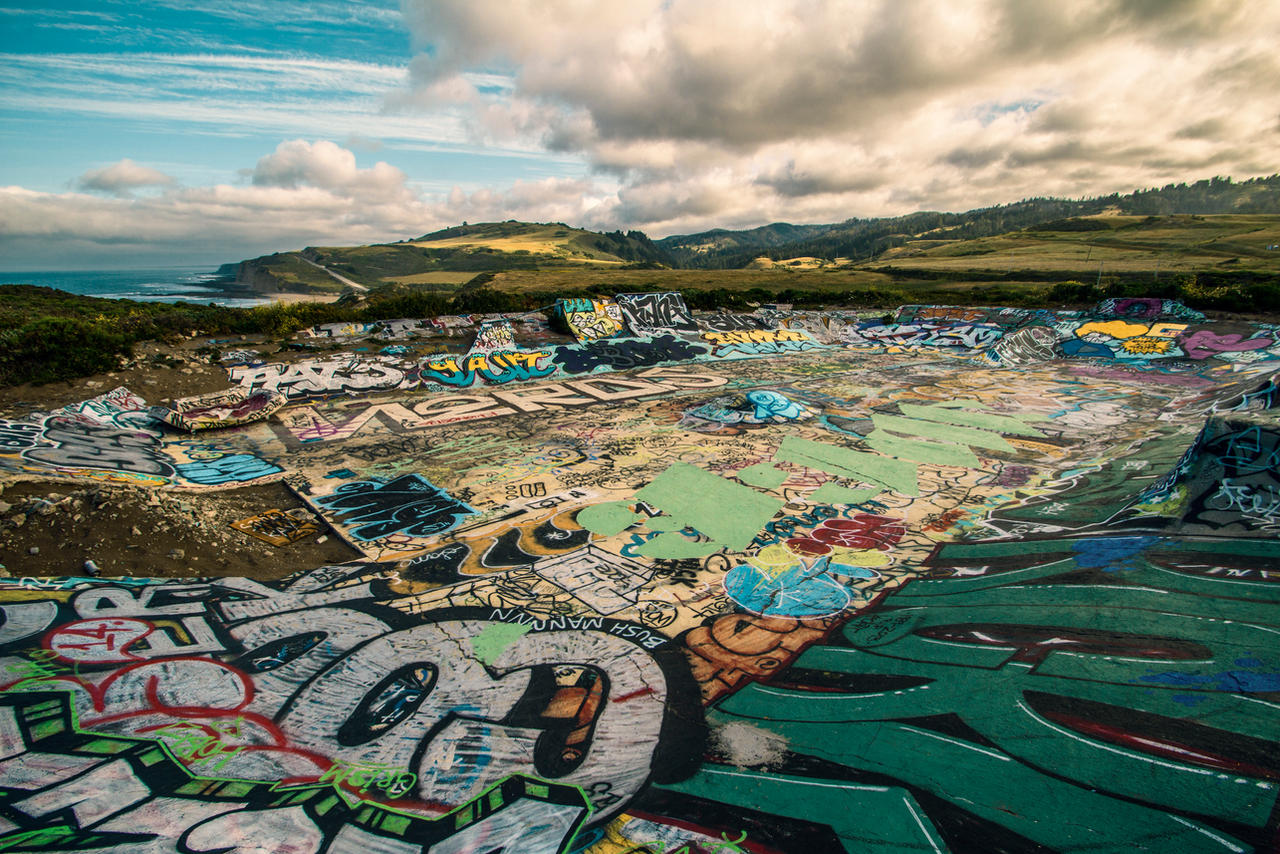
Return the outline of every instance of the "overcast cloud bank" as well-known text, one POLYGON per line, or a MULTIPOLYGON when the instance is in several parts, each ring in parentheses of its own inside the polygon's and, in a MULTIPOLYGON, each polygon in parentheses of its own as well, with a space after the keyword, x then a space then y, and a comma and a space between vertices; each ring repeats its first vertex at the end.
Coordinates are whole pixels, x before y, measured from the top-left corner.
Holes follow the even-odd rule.
MULTIPOLYGON (((1259 0, 1092 0, 1068 3, 1033 0, 826 2, 815 0, 538 0, 403 0, 401 10, 415 53, 404 70, 389 64, 361 85, 378 162, 361 168, 356 155, 322 133, 286 139, 229 182, 185 187, 142 158, 128 158, 69 177, 70 193, 0 188, 0 249, 31 264, 73 251, 123 257, 140 251, 220 253, 226 260, 300 246, 396 240, 464 220, 515 219, 567 222, 592 228, 640 228, 656 237, 714 227, 749 227, 773 221, 824 222, 921 210, 965 210, 1035 196, 1080 197, 1221 175, 1243 178, 1276 172, 1280 137, 1280 4, 1259 0), (412 128, 444 128, 450 144, 580 158, 582 175, 446 190, 449 175, 408 175, 393 161, 412 128)), ((262 56, 263 73, 305 74, 323 92, 328 66, 262 56)), ((225 70, 254 59, 218 60, 225 70)), ((305 100, 290 104, 291 115, 307 112, 305 100)), ((346 101, 341 113, 347 121, 358 104, 346 101)), ((332 139, 355 139, 348 129, 332 139)))

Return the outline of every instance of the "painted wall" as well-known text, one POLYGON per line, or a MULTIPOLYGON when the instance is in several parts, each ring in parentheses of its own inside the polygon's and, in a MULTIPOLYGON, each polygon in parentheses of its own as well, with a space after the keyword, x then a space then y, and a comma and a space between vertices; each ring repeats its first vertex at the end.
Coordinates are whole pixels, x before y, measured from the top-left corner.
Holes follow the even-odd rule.
POLYGON ((287 561, 291 533, 320 519, 366 555, 351 565, 307 567, 272 585, 236 578, 154 583, 130 579, 14 579, 0 582, 0 846, 27 851, 570 852, 1274 851, 1280 742, 1280 429, 1274 332, 1123 315, 1001 326, 988 315, 884 325, 854 318, 835 325, 862 337, 853 347, 823 345, 808 326, 745 321, 547 349, 556 375, 297 401, 266 421, 190 438, 140 426, 128 393, 5 427, 5 463, 80 476, 101 472, 59 452, 172 468, 153 477, 170 487, 190 485, 181 465, 243 454, 277 470, 317 516, 259 514, 236 525, 287 561), (1165 359, 1121 359, 1122 342, 1142 337, 1173 341, 1183 354, 1165 359), (1076 339, 1109 347, 1112 358, 1066 355, 1067 323, 1076 339))

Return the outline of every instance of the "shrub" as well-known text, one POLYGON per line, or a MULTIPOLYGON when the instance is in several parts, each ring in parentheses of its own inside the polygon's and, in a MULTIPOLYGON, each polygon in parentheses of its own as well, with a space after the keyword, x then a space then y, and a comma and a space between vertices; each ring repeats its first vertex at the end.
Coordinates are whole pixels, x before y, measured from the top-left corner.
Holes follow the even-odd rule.
POLYGON ((85 376, 116 369, 124 358, 132 356, 133 338, 126 333, 78 318, 52 317, 39 317, 14 330, 7 330, 0 345, 0 383, 11 385, 27 382, 42 383, 85 376))

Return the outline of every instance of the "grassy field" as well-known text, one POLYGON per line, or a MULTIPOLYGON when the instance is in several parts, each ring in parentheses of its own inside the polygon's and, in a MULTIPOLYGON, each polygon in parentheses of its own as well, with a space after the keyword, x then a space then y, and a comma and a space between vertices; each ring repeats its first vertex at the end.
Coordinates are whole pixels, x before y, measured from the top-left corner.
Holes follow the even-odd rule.
POLYGON ((583 230, 555 224, 524 224, 494 223, 466 235, 425 240, 413 241, 408 245, 430 249, 477 249, 483 247, 499 252, 545 256, 567 262, 607 265, 616 265, 624 263, 623 259, 599 249, 591 243, 597 235, 583 230))
POLYGON ((733 292, 744 292, 757 287, 772 291, 788 289, 810 292, 818 291, 885 288, 893 285, 892 277, 882 273, 852 270, 797 270, 776 267, 771 269, 715 270, 646 270, 630 269, 606 270, 578 268, 531 271, 498 272, 488 286, 505 292, 518 293, 537 291, 597 288, 610 292, 641 292, 667 290, 710 290, 723 289, 733 292))
POLYGON ((1268 250, 1266 246, 1280 244, 1280 217, 1265 215, 1183 215, 1162 217, 1112 216, 1087 217, 1056 224, 1061 228, 1040 227, 972 240, 937 240, 924 237, 888 251, 864 266, 869 269, 900 268, 942 271, 1078 271, 1083 275, 1102 267, 1103 273, 1239 271, 1280 274, 1280 250, 1268 250))
MULTIPOLYGON (((278 286, 273 290, 296 292, 308 292, 339 293, 346 287, 321 270, 307 263, 300 258, 298 253, 283 253, 258 260, 259 266, 273 277, 278 286)), ((268 288, 258 288, 268 293, 274 289, 268 288)))
POLYGON ((473 278, 475 274, 470 272, 448 271, 435 271, 423 273, 382 277, 381 282, 414 285, 432 285, 441 286, 441 290, 450 289, 455 289, 473 278))

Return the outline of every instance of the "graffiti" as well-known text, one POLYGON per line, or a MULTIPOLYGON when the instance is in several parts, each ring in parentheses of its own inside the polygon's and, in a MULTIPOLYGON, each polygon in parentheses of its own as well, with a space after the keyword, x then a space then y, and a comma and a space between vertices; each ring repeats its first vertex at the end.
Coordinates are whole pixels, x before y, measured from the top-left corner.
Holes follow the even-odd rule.
POLYGON ((559 557, 539 561, 533 565, 533 571, 542 578, 565 590, 596 612, 607 616, 637 605, 639 592, 652 577, 653 573, 649 567, 629 559, 608 555, 589 548, 559 557))
POLYGON ((617 294, 615 299, 627 324, 635 334, 647 336, 670 330, 696 332, 699 327, 692 319, 681 294, 672 292, 636 294, 617 294))
POLYGON ((189 432, 232 426, 265 419, 287 403, 287 397, 279 392, 267 390, 251 391, 242 387, 195 397, 173 400, 171 407, 154 407, 151 413, 167 424, 189 432))
POLYGON ((1206 329, 1197 329, 1180 338, 1181 345, 1189 358, 1201 360, 1217 355, 1245 353, 1265 349, 1276 345, 1277 340, 1266 332, 1247 338, 1242 333, 1230 333, 1222 334, 1206 329))
POLYGON ((999 326, 980 324, 923 322, 910 324, 868 324, 844 327, 839 333, 839 339, 846 345, 861 347, 934 348, 952 348, 968 350, 979 350, 989 348, 1002 338, 1004 332, 999 326))
POLYGON ((151 634, 154 628, 150 623, 132 618, 110 618, 78 621, 61 626, 46 638, 47 648, 66 661, 97 663, 121 663, 140 659, 128 651, 129 646, 151 634))
POLYGON ((566 372, 572 374, 588 373, 601 368, 612 371, 618 371, 676 361, 692 360, 709 352, 706 347, 684 341, 670 334, 664 334, 649 338, 618 338, 557 347, 551 359, 566 372))
POLYGON ((990 352, 995 358, 996 364, 1013 365, 1030 365, 1056 358, 1058 351, 1058 337, 1053 329, 1043 326, 1027 326, 1003 336, 990 352))
POLYGON ((685 411, 686 420, 701 420, 723 425, 744 425, 757 426, 795 421, 812 417, 814 413, 810 408, 778 392, 769 390, 754 390, 738 395, 716 399, 685 411))
POLYGON ((125 387, 121 386, 102 394, 77 403, 69 404, 58 409, 51 414, 89 424, 144 429, 152 426, 152 419, 149 414, 146 401, 125 387))
POLYGON ((417 378, 407 373, 402 363, 388 357, 367 357, 351 356, 299 362, 294 364, 268 364, 257 366, 232 367, 229 371, 229 381, 251 390, 265 389, 282 393, 290 400, 319 396, 343 394, 363 394, 372 392, 412 387, 417 384, 417 378))
POLYGON ((300 508, 288 511, 274 509, 249 517, 232 522, 229 527, 274 546, 285 546, 320 532, 320 527, 307 511, 300 508))
POLYGON ((1100 301, 1093 311, 1094 315, 1119 317, 1143 320, 1158 320, 1173 319, 1194 322, 1204 322, 1206 318, 1203 313, 1190 308, 1176 300, 1153 298, 1113 298, 1100 301))
MULTIPOLYGON (((865 772, 884 774, 951 805, 1057 851, 1085 843, 1110 849, 1168 843, 1187 850, 1224 850, 1234 833, 1262 832, 1280 791, 1271 774, 1251 763, 1250 735, 1273 726, 1271 707, 1233 703, 1239 692, 1266 690, 1271 670, 1262 611, 1234 627, 1197 618, 1216 597, 1233 597, 1231 582, 1167 575, 1137 556, 1132 588, 1100 587, 1102 571, 1069 556, 1044 562, 1037 556, 1061 554, 1061 542, 1012 543, 946 547, 934 563, 1008 556, 1024 568, 1001 575, 918 581, 888 598, 891 609, 854 618, 841 629, 847 647, 812 648, 804 656, 805 669, 784 688, 745 687, 721 704, 713 722, 747 721, 786 738, 789 749, 865 772), (1158 727, 1186 717, 1191 706, 1207 729, 1171 742, 1158 727), (917 723, 945 709, 965 726, 936 729, 917 723), (1233 834, 1180 816, 1183 811, 1233 822, 1233 834), (1053 578, 1082 570, 1097 573, 1091 583, 1055 584, 1053 578), (873 692, 871 678, 896 679, 899 691, 873 692), (1009 809, 992 809, 988 795, 979 802, 964 793, 977 786, 1009 809), (820 692, 843 674, 849 688, 838 694, 820 692), (991 774, 973 777, 975 767, 990 764, 991 774), (1143 610, 1153 596, 1163 602, 1157 610, 1143 610), (1081 817, 1080 823, 1062 820, 1063 811, 1081 817), (929 640, 955 645, 945 652, 929 640), (1029 795, 1053 790, 1053 798, 1029 795), (860 678, 869 688, 852 688, 860 678)), ((698 795, 697 778, 674 789, 698 795)))
POLYGON ((814 349, 820 346, 809 336, 802 331, 782 329, 780 330, 759 330, 724 332, 703 332, 699 334, 703 340, 713 345, 712 355, 718 358, 724 358, 731 355, 752 356, 798 352, 814 349))
POLYGON ((749 331, 756 331, 776 328, 776 323, 771 323, 763 317, 723 312, 716 312, 700 315, 696 321, 699 327, 705 331, 726 332, 749 331))
POLYGON ((232 454, 180 464, 176 468, 177 474, 186 480, 196 484, 214 486, 232 483, 243 483, 283 474, 284 469, 250 454, 232 454))
POLYGON ((611 299, 591 299, 587 298, 569 299, 561 299, 557 300, 556 311, 578 342, 584 343, 621 334, 625 330, 624 319, 620 306, 611 299))
POLYGON ((137 473, 171 478, 176 472, 173 462, 162 452, 162 443, 154 434, 94 425, 63 416, 50 416, 44 420, 40 445, 23 450, 21 456, 26 461, 54 468, 77 468, 137 473))
MULTIPOLYGON (((306 779, 342 786, 363 795, 458 805, 516 772, 578 786, 591 794, 598 816, 620 809, 652 773, 677 778, 688 771, 683 755, 654 756, 670 712, 696 721, 693 682, 679 670, 666 638, 636 624, 612 620, 540 621, 518 610, 494 610, 488 619, 456 612, 448 619, 425 623, 358 610, 361 586, 334 592, 279 593, 234 578, 227 586, 153 585, 145 602, 104 585, 80 593, 87 609, 111 602, 136 615, 76 621, 58 626, 50 636, 61 657, 100 668, 71 675, 55 669, 36 686, 29 677, 6 684, 8 692, 58 688, 72 692, 82 726, 96 731, 158 739, 202 770, 252 780, 306 779), (132 652, 155 628, 147 619, 180 613, 209 622, 229 621, 224 638, 199 657, 184 649, 143 659, 132 652), (157 605, 169 591, 180 598, 176 605, 157 605), (473 756, 479 764, 458 765, 460 756, 473 756)), ((667 735, 666 742, 691 746, 700 735, 695 731, 667 735)))
POLYGON ((15 455, 25 450, 37 447, 43 431, 40 424, 0 420, 0 453, 7 455, 15 455))
POLYGON ((386 482, 375 480, 344 483, 332 494, 312 499, 313 503, 322 510, 330 512, 353 539, 367 541, 394 534, 422 537, 441 533, 454 527, 475 511, 418 475, 405 475, 386 482))
POLYGON ((503 319, 483 320, 470 349, 469 353, 491 353, 516 350, 515 332, 510 322, 503 319))
POLYGON ((224 351, 219 357, 219 362, 223 365, 229 367, 241 365, 254 365, 263 363, 262 355, 260 351, 248 348, 224 351))
POLYGON ((354 322, 334 322, 336 323, 321 324, 299 331, 296 337, 303 338, 352 338, 362 336, 371 332, 376 328, 375 324, 354 322))
MULTIPOLYGON (((388 365, 403 376, 375 399, 343 396, 337 373, 261 422, 198 436, 160 430, 127 392, 0 425, 4 478, 73 476, 181 490, 231 488, 275 477, 307 507, 286 512, 277 498, 231 517, 260 554, 332 528, 362 559, 306 568, 283 580, 38 578, 17 558, 0 584, 0 847, 18 850, 542 851, 569 854, 628 852, 1272 850, 1280 795, 1274 696, 1280 691, 1276 607, 1280 602, 1280 433, 1275 426, 1275 328, 1159 315, 1149 303, 1106 315, 937 306, 902 307, 892 325, 880 315, 767 308, 752 316, 700 316, 697 328, 538 347, 559 379, 496 376, 521 363, 515 337, 540 324, 492 314, 426 321, 416 328, 475 336, 469 347, 414 343, 403 361, 348 355, 324 363, 388 365), (62 449, 45 432, 76 427, 69 449, 96 462, 54 467, 27 457, 62 449), (96 460, 135 457, 171 467, 167 474, 105 469, 96 460)), ((6 536, 23 535, 56 499, 30 498, 6 511, 6 536)), ((263 570, 316 551, 295 546, 263 570)))
POLYGON ((1115 519, 1116 523, 1142 518, 1147 525, 1156 522, 1183 530, 1198 528, 1221 535, 1261 530, 1274 531, 1280 526, 1280 431, 1269 421, 1211 418, 1182 457, 1167 475, 1143 491, 1115 519))
MULTIPOLYGON (((158 750, 156 742, 77 730, 64 695, 0 696, 4 756, 9 770, 0 786, 11 807, 0 845, 8 850, 58 852, 113 849, 146 852, 174 851, 178 838, 188 850, 268 850, 286 852, 355 849, 393 852, 430 849, 461 854, 483 844, 523 844, 530 850, 565 851, 591 812, 580 787, 514 775, 501 780, 449 814, 436 817, 396 810, 358 796, 351 802, 335 795, 339 772, 323 783, 291 786, 284 796, 273 781, 259 783, 200 776, 158 750)), ((216 766, 218 745, 175 723, 156 730, 175 734, 164 741, 175 756, 208 754, 216 766)))
POLYGON ((427 361, 421 371, 421 380, 438 382, 455 387, 469 387, 479 379, 486 383, 501 384, 516 381, 524 381, 545 377, 555 371, 555 366, 538 364, 550 355, 550 351, 510 351, 472 352, 464 356, 444 356, 427 361))
POLYGON ((685 369, 655 367, 620 378, 581 380, 537 386, 526 389, 432 397, 414 405, 411 409, 399 403, 368 405, 337 423, 309 406, 285 410, 278 415, 282 428, 298 442, 325 442, 346 439, 376 424, 398 432, 420 430, 446 425, 551 409, 576 408, 672 392, 678 389, 703 389, 723 386, 728 380, 713 374, 690 373, 685 369))
POLYGON ((782 670, 808 646, 825 636, 837 622, 829 618, 794 618, 728 614, 714 619, 707 625, 692 629, 683 639, 693 673, 701 688, 704 701, 709 704, 751 680, 769 677, 782 670))

